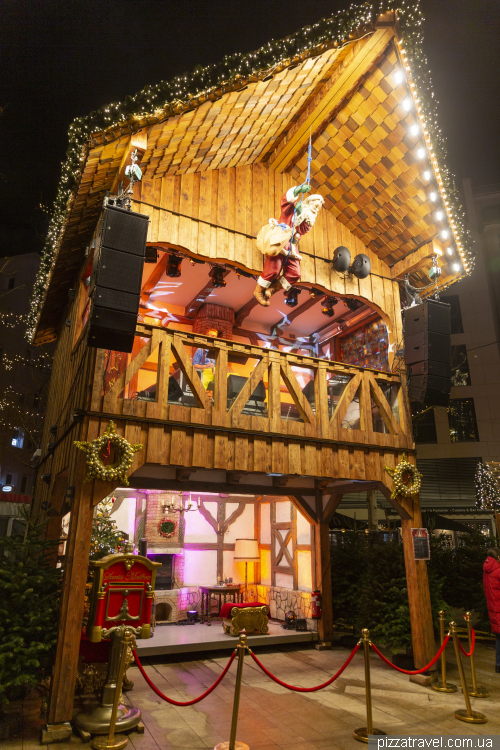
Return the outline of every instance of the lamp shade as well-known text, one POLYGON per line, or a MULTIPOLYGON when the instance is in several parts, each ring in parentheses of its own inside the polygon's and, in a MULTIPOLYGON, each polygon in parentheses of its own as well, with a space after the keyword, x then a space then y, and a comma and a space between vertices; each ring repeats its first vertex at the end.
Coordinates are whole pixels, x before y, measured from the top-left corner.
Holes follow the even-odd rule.
POLYGON ((236 539, 235 543, 234 560, 236 561, 259 562, 260 560, 258 544, 258 540, 254 539, 236 539))

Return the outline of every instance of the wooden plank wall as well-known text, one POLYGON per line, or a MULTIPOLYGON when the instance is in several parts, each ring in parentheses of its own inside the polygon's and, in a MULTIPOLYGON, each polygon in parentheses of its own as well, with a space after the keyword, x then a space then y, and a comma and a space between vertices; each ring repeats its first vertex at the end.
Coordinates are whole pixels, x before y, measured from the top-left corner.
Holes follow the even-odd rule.
MULTIPOLYGON (((259 230, 272 217, 279 218, 281 196, 294 184, 289 174, 270 172, 264 164, 259 164, 145 180, 135 188, 133 209, 151 217, 148 242, 164 242, 212 260, 227 261, 258 274, 262 269, 263 260, 254 240, 259 230)), ((401 341, 402 333, 398 283, 392 279, 389 267, 382 261, 327 210, 322 209, 312 231, 301 239, 302 267, 302 282, 320 285, 325 291, 361 298, 373 304, 382 314, 389 326, 392 341, 401 341), (359 253, 365 253, 371 258, 372 274, 365 280, 339 275, 328 262, 339 245, 347 245, 353 258, 359 253)))

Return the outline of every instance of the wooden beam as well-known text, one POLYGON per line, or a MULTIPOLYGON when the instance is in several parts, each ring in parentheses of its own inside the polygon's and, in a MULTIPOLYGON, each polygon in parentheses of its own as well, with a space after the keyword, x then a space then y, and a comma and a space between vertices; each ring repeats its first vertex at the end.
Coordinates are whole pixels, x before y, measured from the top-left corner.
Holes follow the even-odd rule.
POLYGON ((259 304, 257 300, 253 297, 235 313, 235 326, 240 327, 245 318, 249 315, 252 310, 259 304))
POLYGON ((315 305, 324 298, 323 295, 318 295, 314 297, 311 297, 302 304, 296 307, 289 313, 287 313, 287 318, 291 321, 295 320, 295 319, 315 305))
POLYGON ((311 131, 314 141, 314 136, 326 120, 331 119, 334 111, 340 106, 356 87, 361 79, 371 68, 379 55, 383 52, 394 36, 394 29, 378 29, 344 68, 342 72, 333 85, 309 115, 276 155, 269 161, 269 169, 278 172, 284 172, 296 162, 300 152, 305 148, 311 131))
POLYGON ((390 268, 391 276, 394 279, 402 278, 406 273, 411 274, 427 262, 434 255, 442 256, 442 251, 433 240, 415 250, 402 259, 398 261, 390 268))
POLYGON ((326 505, 323 510, 323 522, 329 524, 342 500, 343 496, 342 494, 335 494, 337 493, 331 495, 326 505))
POLYGON ((274 487, 270 485, 254 484, 239 484, 235 493, 235 486, 228 483, 197 481, 190 480, 181 482, 174 479, 166 479, 136 476, 132 475, 129 479, 129 486, 135 489, 148 489, 169 490, 188 491, 204 493, 251 494, 258 495, 259 497, 274 496, 285 496, 300 494, 304 492, 314 494, 314 489, 299 487, 296 493, 294 487, 274 487))
MULTIPOLYGON (((214 288, 212 276, 207 283, 195 296, 187 306, 186 304, 185 310, 186 316, 192 320, 209 295, 210 295, 214 288)), ((231 272, 227 268, 224 272, 224 279, 231 272)))
MULTIPOLYGON (((292 494, 288 494, 290 499, 298 508, 307 519, 311 525, 317 524, 318 520, 317 515, 315 510, 305 499, 301 493, 296 491, 292 494)), ((291 493, 290 488, 287 492, 291 493)))

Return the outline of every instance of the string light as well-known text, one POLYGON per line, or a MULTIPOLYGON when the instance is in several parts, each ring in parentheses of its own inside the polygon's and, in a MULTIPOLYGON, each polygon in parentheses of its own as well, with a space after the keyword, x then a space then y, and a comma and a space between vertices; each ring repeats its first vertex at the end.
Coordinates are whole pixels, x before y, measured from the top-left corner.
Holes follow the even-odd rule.
MULTIPOLYGON (((97 143, 103 144, 194 108, 207 101, 214 101, 230 91, 242 89, 252 82, 268 80, 291 65, 297 65, 330 49, 335 49, 371 30, 378 14, 396 10, 402 38, 397 42, 402 64, 393 74, 394 81, 401 84, 405 77, 410 87, 418 121, 422 126, 425 145, 454 234, 458 250, 466 271, 472 271, 474 259, 471 238, 464 225, 464 216, 453 177, 446 168, 446 153, 445 142, 438 124, 435 99, 423 50, 423 16, 417 0, 384 0, 382 2, 354 4, 332 17, 301 29, 296 33, 282 40, 273 40, 251 54, 236 53, 225 57, 221 63, 196 68, 191 75, 185 75, 147 87, 135 95, 75 119, 69 128, 69 144, 66 161, 62 163, 61 176, 28 317, 27 336, 32 339, 49 284, 52 271, 90 150, 97 143)), ((410 129, 411 135, 418 136, 422 129, 415 122, 410 129)))

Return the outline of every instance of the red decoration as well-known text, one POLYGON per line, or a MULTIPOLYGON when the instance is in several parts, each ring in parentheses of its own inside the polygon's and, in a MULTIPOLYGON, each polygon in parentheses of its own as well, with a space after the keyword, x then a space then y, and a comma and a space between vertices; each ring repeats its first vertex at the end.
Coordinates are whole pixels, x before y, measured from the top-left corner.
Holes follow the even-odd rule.
POLYGON ((177 522, 170 519, 164 518, 159 522, 158 527, 158 531, 159 535, 165 538, 170 538, 174 535, 177 530, 177 522))

